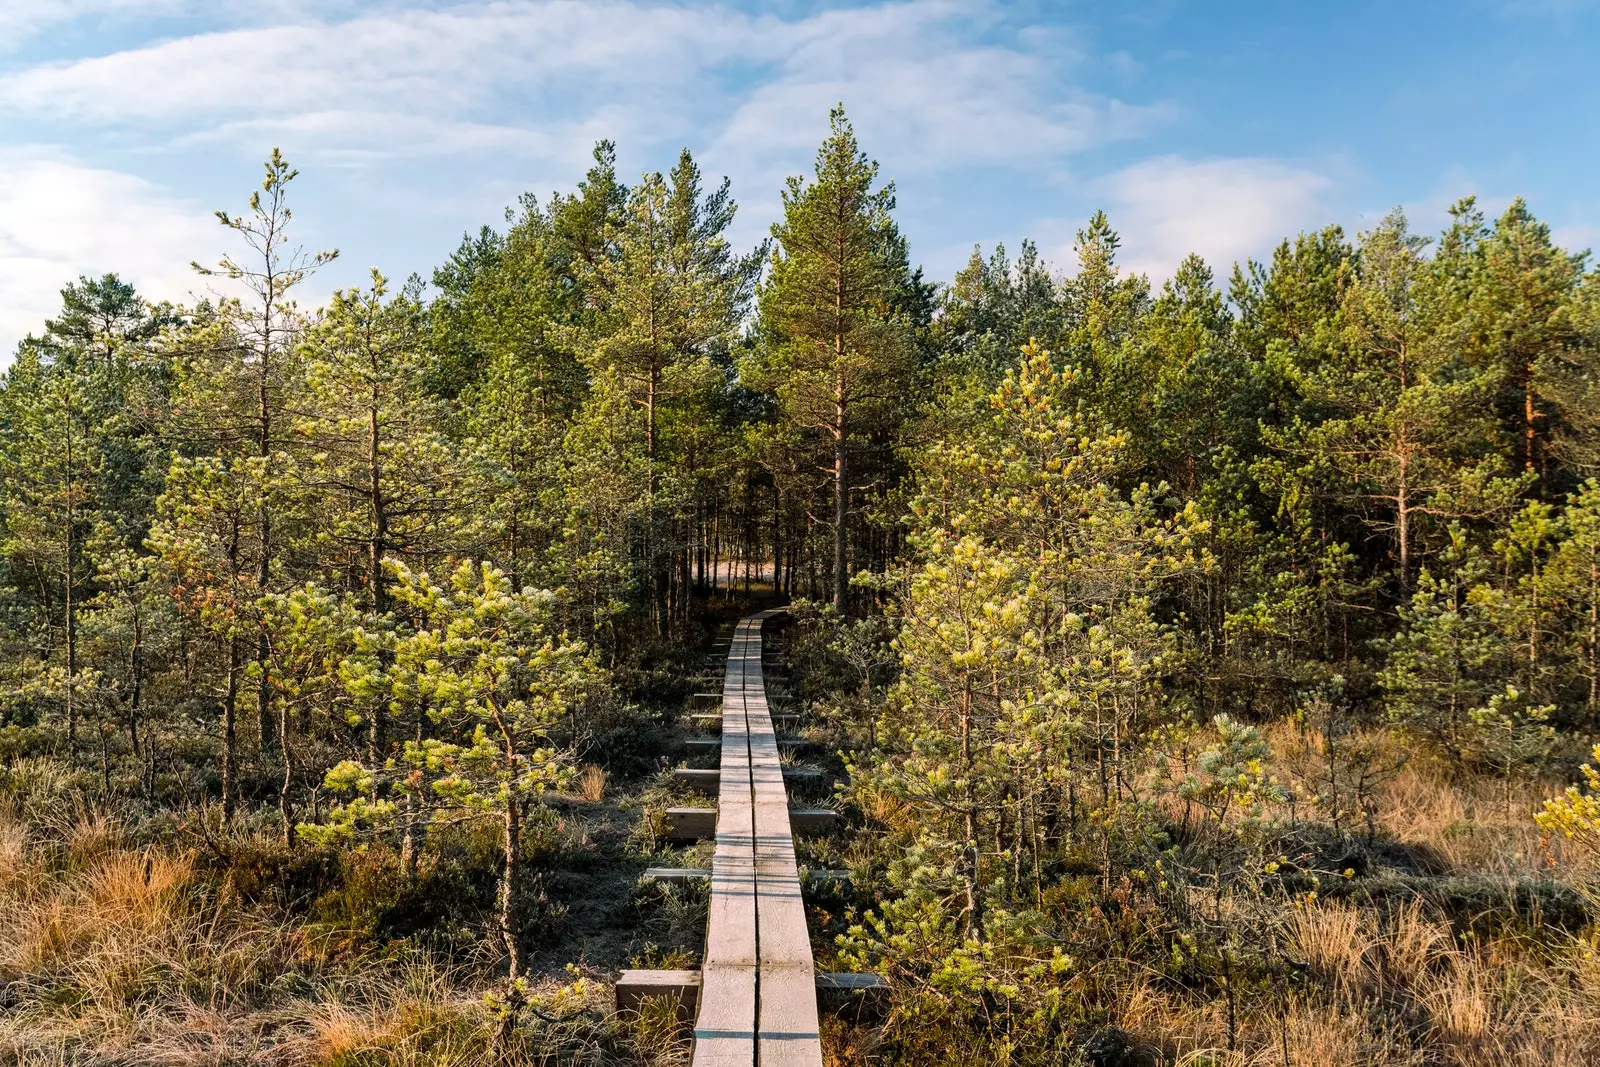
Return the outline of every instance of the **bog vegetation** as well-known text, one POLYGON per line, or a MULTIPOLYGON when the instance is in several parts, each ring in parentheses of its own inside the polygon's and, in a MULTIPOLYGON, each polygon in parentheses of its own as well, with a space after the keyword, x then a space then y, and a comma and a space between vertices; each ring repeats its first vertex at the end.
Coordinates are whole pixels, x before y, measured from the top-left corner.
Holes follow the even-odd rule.
POLYGON ((1600 352, 1600 278, 1518 200, 1492 220, 1469 198, 1431 240, 1394 212, 1363 233, 1304 232, 1223 278, 1191 256, 1161 286, 1117 268, 1118 235, 1099 213, 1077 234, 1075 263, 1055 268, 1032 245, 981 252, 947 284, 923 278, 894 219, 895 196, 837 111, 812 174, 790 180, 770 240, 749 251, 729 245, 735 201, 684 152, 672 168, 625 185, 606 142, 576 192, 523 200, 422 279, 319 295, 315 273, 336 254, 301 249, 288 206, 294 172, 275 151, 242 214, 221 213, 217 294, 179 307, 106 274, 64 288, 61 312, 14 353, 0 395, 0 1059, 15 1063, 578 1064, 683 1062, 686 1039, 667 1016, 615 1017, 605 984, 620 966, 692 964, 700 922, 692 892, 644 900, 633 879, 671 851, 655 834, 671 788, 661 771, 711 625, 759 598, 793 603, 788 659, 849 829, 807 857, 856 876, 811 901, 819 965, 888 976, 893 998, 881 1020, 828 1023, 827 1054, 837 1064, 1585 1064, 1600 1053, 1600 352))

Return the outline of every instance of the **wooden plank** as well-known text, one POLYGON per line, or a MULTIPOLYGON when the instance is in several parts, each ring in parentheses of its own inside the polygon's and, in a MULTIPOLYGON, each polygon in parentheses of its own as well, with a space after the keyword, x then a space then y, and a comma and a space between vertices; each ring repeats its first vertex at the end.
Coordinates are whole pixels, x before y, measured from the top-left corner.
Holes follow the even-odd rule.
POLYGON ((746 713, 741 694, 744 682, 742 662, 735 663, 739 648, 737 629, 724 682, 719 780, 727 786, 719 792, 716 846, 713 856, 702 1004, 695 1025, 694 1067, 753 1067, 757 986, 756 898, 754 852, 754 818, 749 789, 749 752, 746 713))
POLYGON ((761 993, 758 1023, 758 1058, 762 1067, 821 1067, 822 1061, 817 993, 809 950, 805 961, 785 964, 765 961, 760 970, 761 993))
POLYGON ((743 967, 725 965, 704 969, 700 1011, 696 1019, 694 1031, 695 1043, 691 1062, 694 1067, 753 1067, 755 1058, 756 968, 753 964, 743 967))
POLYGON ((766 695, 759 658, 747 674, 750 680, 746 695, 755 814, 760 972, 760 994, 758 1018, 758 1061, 765 1067, 819 1067, 822 1063, 813 961, 792 835, 787 794, 774 721, 766 695))
POLYGON ((819 808, 791 809, 789 816, 795 833, 810 835, 823 835, 833 832, 839 825, 839 814, 831 809, 819 808))
POLYGON ((640 881, 656 881, 677 884, 683 884, 709 880, 711 873, 709 869, 701 868, 678 868, 655 867, 645 869, 640 881))
POLYGON ((884 977, 868 973, 819 973, 816 977, 816 997, 820 1011, 836 1014, 858 1023, 868 1023, 881 1019, 890 1007, 890 984, 884 977))
POLYGON ((676 768, 673 773, 676 782, 706 795, 718 795, 721 772, 715 769, 676 768))
POLYGON ((623 970, 614 988, 617 1011, 639 1011, 647 1000, 667 999, 675 1003, 679 1016, 687 1018, 693 1015, 699 1001, 702 981, 700 972, 696 970, 623 970))
POLYGON ((712 837, 716 834, 717 820, 717 810, 712 808, 682 807, 666 808, 665 815, 665 826, 668 839, 678 841, 693 841, 712 837))
POLYGON ((879 975, 870 973, 844 972, 824 973, 816 974, 816 988, 820 991, 839 991, 854 992, 878 990, 886 990, 890 988, 888 980, 879 975))
MULTIPOLYGON (((713 857, 706 959, 693 1060, 697 1067, 821 1067, 817 1014, 816 982, 793 843, 790 812, 774 722, 763 684, 761 625, 777 610, 757 613, 739 621, 728 640, 722 700, 718 792, 717 847, 713 857)), ((709 774, 679 774, 680 780, 709 780, 709 774)))

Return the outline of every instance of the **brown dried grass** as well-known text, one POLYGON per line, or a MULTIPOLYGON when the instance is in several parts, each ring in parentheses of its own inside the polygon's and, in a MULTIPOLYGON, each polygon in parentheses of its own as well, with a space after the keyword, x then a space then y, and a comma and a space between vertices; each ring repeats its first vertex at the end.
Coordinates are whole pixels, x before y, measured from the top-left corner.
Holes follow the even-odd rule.
POLYGON ((604 799, 607 782, 607 772, 599 766, 590 765, 585 767, 579 776, 578 781, 580 794, 586 800, 592 803, 600 803, 604 799))

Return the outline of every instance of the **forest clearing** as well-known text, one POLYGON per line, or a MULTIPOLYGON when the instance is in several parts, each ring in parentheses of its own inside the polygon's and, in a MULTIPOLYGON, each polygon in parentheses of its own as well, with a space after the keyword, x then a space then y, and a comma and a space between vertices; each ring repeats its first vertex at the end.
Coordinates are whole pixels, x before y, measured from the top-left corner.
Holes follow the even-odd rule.
POLYGON ((23 1064, 580 1065, 1586 1065, 1600 1060, 1600 277, 1518 198, 1492 219, 1468 196, 1435 238, 1416 234, 1399 208, 1354 236, 1335 226, 1298 234, 1223 278, 1192 254, 1161 285, 1120 266, 1114 221, 1098 211, 1077 232, 1071 269, 1046 263, 1035 244, 979 250, 948 283, 924 278, 896 221, 897 197, 839 107, 810 173, 788 180, 769 240, 735 249, 731 184, 708 182, 691 152, 630 182, 604 140, 575 191, 520 198, 502 228, 473 232, 432 276, 313 295, 335 253, 303 250, 291 210, 296 172, 275 148, 242 211, 221 211, 212 295, 179 305, 110 274, 80 277, 0 379, 0 1062, 23 1064))

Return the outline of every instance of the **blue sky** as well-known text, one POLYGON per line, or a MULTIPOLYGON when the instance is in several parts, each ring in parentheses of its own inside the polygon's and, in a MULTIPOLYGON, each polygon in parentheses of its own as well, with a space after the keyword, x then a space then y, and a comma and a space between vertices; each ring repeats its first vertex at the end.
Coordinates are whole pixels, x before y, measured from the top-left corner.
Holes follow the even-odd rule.
POLYGON ((831 103, 843 100, 865 147, 899 186, 901 224, 931 276, 947 279, 978 243, 1035 238, 1052 261, 1070 268, 1072 232, 1099 206, 1124 236, 1124 263, 1160 279, 1190 250, 1202 252, 1223 275, 1236 258, 1265 255, 1280 236, 1333 221, 1359 231, 1398 203, 1431 232, 1455 197, 1474 192, 1493 210, 1521 194, 1571 248, 1600 246, 1600 78, 1600 4, 1590 0, 1459 0, 1455 2, 1236 3, 1133 0, 1112 4, 927 0, 857 4, 367 0, 0 0, 0 354, 54 309, 57 289, 80 272, 121 271, 151 296, 182 300, 200 287, 187 262, 213 260, 227 246, 210 210, 241 208, 270 146, 279 145, 303 174, 295 186, 296 225, 306 246, 340 248, 341 260, 307 286, 308 303, 378 267, 393 277, 432 270, 468 230, 496 221, 519 192, 571 188, 598 137, 617 140, 624 178, 670 165, 681 145, 691 146, 709 175, 730 175, 741 207, 736 237, 751 243, 773 222, 783 176, 808 169, 831 103))

